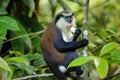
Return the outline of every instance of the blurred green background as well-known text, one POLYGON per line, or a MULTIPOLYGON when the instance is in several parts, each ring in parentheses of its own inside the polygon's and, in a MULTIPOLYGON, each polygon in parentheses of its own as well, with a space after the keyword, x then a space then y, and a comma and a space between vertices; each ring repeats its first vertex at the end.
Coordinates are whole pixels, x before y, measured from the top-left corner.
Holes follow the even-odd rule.
MULTIPOLYGON (((33 75, 37 74, 50 73, 52 72, 50 70, 47 66, 42 57, 40 46, 40 40, 41 36, 44 31, 48 26, 54 20, 54 16, 58 13, 64 10, 70 10, 74 12, 75 14, 76 22, 77 26, 81 29, 83 29, 84 8, 84 0, 0 0, 0 80, 10 80, 21 77, 33 75)), ((119 68, 120 60, 120 8, 120 0, 90 0, 89 8, 88 27, 89 33, 88 37, 90 42, 88 46, 88 54, 93 56, 93 55, 101 58, 100 54, 104 54, 102 58, 106 60, 107 62, 108 68, 106 69, 102 68, 104 67, 97 68, 95 69, 94 63, 90 61, 90 71, 91 77, 90 75, 89 80, 98 80, 102 77, 103 78, 111 76, 115 74, 119 74, 120 72, 120 66, 119 68), (103 74, 95 71, 101 68, 101 69, 106 70, 106 74, 103 73, 104 76, 98 77, 103 74), (102 53, 102 49, 103 51, 108 51, 104 53, 102 53), (107 44, 109 47, 105 48, 107 44), (117 46, 114 46, 114 42, 115 44, 117 46)), ((43 77, 39 78, 29 79, 27 80, 56 80, 54 76, 50 77, 43 77)), ((110 79, 114 80, 119 80, 120 76, 120 75, 116 75, 116 76, 110 79)), ((82 48, 77 51, 81 54, 82 48)), ((104 66, 104 64, 100 66, 104 66)))

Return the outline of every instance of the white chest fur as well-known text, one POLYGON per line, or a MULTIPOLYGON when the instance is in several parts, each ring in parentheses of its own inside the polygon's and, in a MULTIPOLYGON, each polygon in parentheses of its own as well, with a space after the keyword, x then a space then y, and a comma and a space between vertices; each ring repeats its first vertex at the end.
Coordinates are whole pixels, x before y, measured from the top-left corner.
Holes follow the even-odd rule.
POLYGON ((74 35, 70 32, 67 33, 63 32, 62 31, 62 36, 64 41, 67 42, 73 41, 72 40, 74 35))

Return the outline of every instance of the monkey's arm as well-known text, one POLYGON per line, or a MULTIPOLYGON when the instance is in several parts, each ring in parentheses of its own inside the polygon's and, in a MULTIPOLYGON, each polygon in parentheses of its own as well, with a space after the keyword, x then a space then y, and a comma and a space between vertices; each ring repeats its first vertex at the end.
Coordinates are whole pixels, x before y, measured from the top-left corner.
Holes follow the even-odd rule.
POLYGON ((84 39, 80 41, 76 41, 66 42, 63 40, 58 39, 53 41, 54 43, 53 42, 55 49, 56 47, 57 51, 61 52, 65 52, 74 51, 77 49, 88 45, 88 40, 86 39, 84 39))
POLYGON ((81 33, 81 30, 80 29, 76 29, 74 35, 73 40, 71 41, 76 41, 78 37, 81 33))

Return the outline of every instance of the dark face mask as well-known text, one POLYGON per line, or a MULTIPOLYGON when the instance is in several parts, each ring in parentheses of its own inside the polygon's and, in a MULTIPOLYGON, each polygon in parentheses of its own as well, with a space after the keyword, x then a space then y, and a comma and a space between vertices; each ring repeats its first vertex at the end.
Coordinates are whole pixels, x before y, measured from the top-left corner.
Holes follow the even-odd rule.
POLYGON ((73 19, 72 16, 66 16, 64 17, 66 22, 71 23, 73 19))

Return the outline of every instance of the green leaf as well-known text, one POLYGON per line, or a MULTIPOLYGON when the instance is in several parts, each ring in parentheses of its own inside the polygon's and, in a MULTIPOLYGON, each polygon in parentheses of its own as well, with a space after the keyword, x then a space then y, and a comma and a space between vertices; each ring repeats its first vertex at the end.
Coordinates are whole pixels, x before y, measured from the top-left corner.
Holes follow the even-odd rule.
POLYGON ((37 59, 39 60, 35 60, 34 63, 33 63, 36 68, 40 68, 46 66, 46 64, 44 60, 42 59, 37 59))
POLYGON ((32 10, 34 10, 35 9, 35 5, 34 0, 23 0, 24 3, 32 10))
POLYGON ((41 56, 40 53, 36 53, 32 54, 27 54, 25 55, 29 60, 30 61, 36 60, 42 58, 42 54, 41 56))
POLYGON ((105 39, 109 36, 111 35, 107 33, 106 29, 99 29, 97 32, 98 36, 102 38, 103 39, 105 39))
POLYGON ((7 30, 6 27, 5 27, 0 24, 0 39, 6 39, 7 30))
POLYGON ((109 62, 108 60, 109 64, 119 64, 120 66, 120 61, 118 60, 109 60, 109 62))
POLYGON ((28 31, 30 29, 31 32, 36 32, 44 29, 42 25, 40 25, 42 24, 32 18, 29 17, 24 15, 20 15, 16 17, 18 19, 16 20, 20 20, 19 21, 23 27, 25 27, 28 31))
POLYGON ((5 60, 11 65, 15 65, 19 68, 17 69, 21 69, 25 71, 29 74, 32 74, 35 68, 30 65, 29 60, 23 57, 13 57, 5 60))
MULTIPOLYGON (((19 25, 20 31, 13 31, 14 35, 11 35, 15 37, 16 36, 21 38, 18 38, 21 44, 23 45, 25 43, 24 47, 25 46, 24 49, 28 49, 29 48, 30 49, 31 48, 31 40, 27 34, 28 34, 24 27, 21 25, 19 21, 17 21, 18 25, 19 25), (14 35, 16 35, 14 36, 14 35), (25 36, 24 35, 25 35, 25 36)), ((15 44, 13 40, 13 44, 15 44)))
POLYGON ((94 61, 95 65, 96 68, 98 73, 99 73, 100 78, 105 78, 107 76, 108 70, 108 64, 107 60, 103 59, 104 58, 95 57, 94 61))
POLYGON ((0 57, 0 73, 7 71, 10 71, 10 68, 6 62, 0 57))
POLYGON ((68 68, 76 66, 80 66, 94 59, 94 57, 92 56, 85 56, 87 57, 83 57, 77 58, 70 63, 68 67, 68 68))
POLYGON ((6 27, 6 29, 13 31, 19 31, 20 30, 18 25, 16 21, 16 20, 13 19, 13 18, 6 16, 0 16, 0 26, 5 27, 6 27))
POLYGON ((7 30, 15 31, 19 31, 20 30, 18 25, 16 21, 16 20, 13 19, 13 18, 6 16, 0 16, 0 38, 2 39, 6 39, 7 30))
POLYGON ((108 63, 105 59, 94 56, 88 56, 84 57, 78 58, 74 60, 69 64, 68 68, 78 66, 80 66, 90 61, 94 60, 96 68, 99 74, 100 78, 102 78, 106 77, 106 76, 108 72, 108 63))
POLYGON ((107 44, 102 48, 100 53, 100 57, 112 50, 118 46, 118 44, 114 42, 110 42, 112 43, 107 44))
POLYGON ((0 15, 3 15, 7 14, 7 10, 6 12, 5 8, 0 7, 0 15))
POLYGON ((15 51, 19 51, 23 53, 24 53, 24 46, 22 42, 24 40, 18 39, 14 40, 11 41, 12 49, 15 51), (18 47, 18 45, 19 45, 19 46, 18 47))
POLYGON ((117 27, 112 27, 110 28, 109 28, 106 30, 113 34, 117 33, 118 29, 117 27))
POLYGON ((32 74, 34 70, 34 67, 31 66, 29 62, 30 61, 23 57, 13 57, 8 59, 7 58, 7 62, 12 65, 15 65, 19 68, 17 69, 21 69, 25 71, 29 74, 32 74))
MULTIPOLYGON (((7 29, 12 31, 15 35, 16 36, 20 36, 28 33, 25 31, 25 30, 18 21, 13 19, 13 18, 6 16, 0 16, 0 37, 1 39, 5 39, 6 33, 7 33, 7 29)), ((29 37, 27 36, 21 38, 29 47, 30 49, 31 47, 31 41, 29 37)), ((23 44, 23 43, 22 42, 22 44, 23 44)))
POLYGON ((23 70, 28 74, 30 75, 33 74, 35 68, 28 64, 25 64, 20 62, 10 61, 9 64, 17 66, 17 68, 23 70))
POLYGON ((36 53, 32 54, 26 54, 26 57, 30 60, 28 61, 32 61, 34 66, 37 68, 39 68, 45 66, 46 64, 42 57, 43 56, 39 53, 36 53))
POLYGON ((32 44, 35 48, 36 50, 40 52, 41 48, 40 47, 40 37, 38 36, 34 37, 32 40, 32 44))
POLYGON ((14 57, 10 58, 6 61, 10 62, 11 62, 11 61, 20 63, 29 64, 25 58, 21 57, 14 57))
POLYGON ((111 59, 114 60, 120 61, 120 51, 119 50, 116 50, 112 51, 111 55, 111 59))

